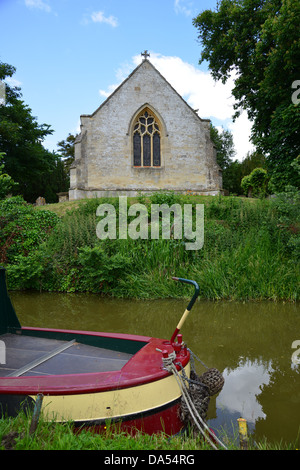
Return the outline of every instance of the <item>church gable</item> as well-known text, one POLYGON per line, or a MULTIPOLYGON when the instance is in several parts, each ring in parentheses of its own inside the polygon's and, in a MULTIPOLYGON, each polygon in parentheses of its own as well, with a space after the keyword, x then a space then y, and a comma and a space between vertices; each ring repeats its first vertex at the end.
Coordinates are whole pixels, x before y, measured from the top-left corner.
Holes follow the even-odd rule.
POLYGON ((160 189, 169 189, 181 191, 212 191, 217 192, 221 189, 219 168, 216 164, 213 145, 209 135, 209 121, 200 119, 197 115, 148 60, 144 60, 93 114, 81 116, 81 136, 75 146, 75 163, 71 173, 70 199, 92 194, 103 195, 127 194, 134 195, 140 191, 156 191, 160 189))

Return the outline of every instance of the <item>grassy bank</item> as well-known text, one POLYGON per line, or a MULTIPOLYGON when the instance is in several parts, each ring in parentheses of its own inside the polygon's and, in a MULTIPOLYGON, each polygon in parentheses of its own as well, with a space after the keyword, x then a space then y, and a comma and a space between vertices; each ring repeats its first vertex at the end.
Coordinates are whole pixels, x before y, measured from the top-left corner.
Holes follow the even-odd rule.
MULTIPOLYGON (((23 412, 15 418, 5 418, 0 419, 0 450, 89 450, 112 451, 179 451, 190 451, 211 450, 209 443, 204 441, 201 435, 195 436, 189 436, 187 433, 180 436, 169 437, 163 434, 153 435, 152 436, 140 433, 133 437, 127 434, 118 431, 108 425, 106 431, 102 434, 95 434, 87 430, 83 430, 79 433, 74 433, 72 423, 60 424, 52 422, 47 423, 40 418, 36 430, 30 433, 31 416, 26 416, 23 412)), ((277 443, 268 443, 265 439, 261 442, 252 442, 250 435, 248 449, 251 450, 293 450, 298 446, 294 443, 287 444, 277 443)), ((232 440, 225 435, 220 437, 223 443, 228 450, 238 450, 240 447, 238 436, 232 440)))
POLYGON ((102 434, 95 434, 87 430, 75 434, 71 423, 61 424, 39 422, 37 430, 34 434, 30 434, 30 419, 22 414, 16 418, 0 420, 0 449, 7 448, 19 450, 107 450, 115 451, 138 450, 190 450, 209 449, 208 445, 202 442, 200 438, 176 437, 170 439, 166 436, 162 434, 150 436, 141 433, 134 437, 124 433, 119 432, 110 427, 102 434))
MULTIPOLYGON (((299 301, 299 256, 300 252, 299 231, 299 192, 291 187, 289 191, 271 200, 265 200, 230 197, 179 196, 172 193, 155 194, 150 198, 128 199, 128 206, 136 202, 144 204, 150 213, 150 203, 165 204, 190 204, 204 204, 204 244, 202 249, 187 251, 185 245, 186 239, 131 239, 99 240, 96 235, 96 225, 100 219, 96 217, 96 209, 102 202, 113 204, 118 215, 119 202, 118 198, 86 200, 46 206, 42 209, 30 207, 18 200, 7 200, 0 203, 0 262, 7 267, 9 289, 32 289, 67 292, 92 292, 119 297, 142 298, 190 297, 190 290, 171 281, 172 275, 196 280, 200 287, 200 298, 207 299, 261 300, 265 299, 299 301)), ((128 216, 128 223, 134 220, 128 216)))

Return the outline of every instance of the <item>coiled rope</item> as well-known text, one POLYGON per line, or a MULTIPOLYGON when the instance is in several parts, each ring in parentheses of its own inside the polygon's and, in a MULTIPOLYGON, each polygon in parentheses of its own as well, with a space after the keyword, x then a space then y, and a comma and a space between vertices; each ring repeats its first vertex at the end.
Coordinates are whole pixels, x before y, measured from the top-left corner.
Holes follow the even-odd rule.
POLYGON ((163 357, 163 363, 165 368, 174 375, 179 387, 183 398, 186 404, 191 416, 199 430, 204 437, 215 450, 219 450, 209 436, 212 436, 213 440, 219 443, 220 446, 227 450, 227 448, 218 438, 207 425, 203 419, 202 419, 194 405, 187 388, 185 383, 185 379, 179 374, 175 365, 173 361, 176 357, 176 352, 172 353, 167 357, 163 357))

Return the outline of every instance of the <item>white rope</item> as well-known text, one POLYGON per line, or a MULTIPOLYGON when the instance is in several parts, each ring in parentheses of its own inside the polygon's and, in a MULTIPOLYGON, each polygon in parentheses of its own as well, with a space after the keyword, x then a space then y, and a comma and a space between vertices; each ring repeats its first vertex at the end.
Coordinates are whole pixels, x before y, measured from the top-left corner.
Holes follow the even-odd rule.
MULTIPOLYGON (((182 396, 185 401, 191 415, 196 425, 204 437, 204 438, 208 440, 211 446, 216 450, 218 449, 216 447, 210 439, 205 433, 203 429, 200 425, 197 420, 197 415, 194 414, 191 408, 193 407, 194 408, 192 401, 191 401, 189 396, 186 392, 185 387, 181 386, 183 385, 180 379, 173 369, 171 371, 174 375, 176 379, 182 394, 182 396)), ((197 414, 197 410, 193 409, 195 410, 197 414)), ((201 423, 201 419, 200 417, 200 421, 201 423)))
MULTIPOLYGON (((226 446, 224 445, 210 429, 200 416, 189 394, 185 384, 182 378, 178 372, 176 366, 170 361, 166 360, 164 363, 169 372, 172 372, 178 384, 182 394, 182 396, 185 401, 191 415, 196 425, 205 438, 209 441, 210 445, 216 450, 218 449, 211 440, 205 433, 203 428, 205 428, 212 437, 216 441, 225 449, 227 450, 226 446), (165 364, 168 362, 168 365, 165 364), (200 426, 199 421, 201 424, 200 426)), ((168 357, 163 359, 169 359, 168 357)))
POLYGON ((170 367, 172 367, 173 362, 176 358, 176 354, 175 351, 173 351, 167 355, 169 356, 167 357, 162 357, 162 360, 165 368, 168 369, 170 367))

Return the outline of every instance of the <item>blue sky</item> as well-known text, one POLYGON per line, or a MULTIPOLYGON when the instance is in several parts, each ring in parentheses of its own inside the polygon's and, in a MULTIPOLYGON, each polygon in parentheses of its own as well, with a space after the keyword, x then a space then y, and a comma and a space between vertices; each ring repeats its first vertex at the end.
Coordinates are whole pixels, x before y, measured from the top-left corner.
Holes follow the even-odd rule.
POLYGON ((232 130, 238 159, 243 159, 251 148, 249 141, 250 124, 245 114, 234 124, 231 118, 233 114, 231 91, 232 81, 225 85, 214 83, 205 64, 198 65, 202 47, 197 38, 197 31, 191 20, 204 9, 215 9, 217 0, 153 0, 149 1, 135 0, 0 0, 1 35, 0 60, 16 67, 13 82, 21 87, 25 103, 31 108, 39 123, 48 123, 55 132, 44 141, 45 147, 56 151, 58 141, 66 138, 68 134, 78 132, 80 115, 92 113, 141 61, 141 52, 147 49, 150 53, 150 61, 194 109, 199 109, 199 117, 211 119, 214 125, 232 130))

